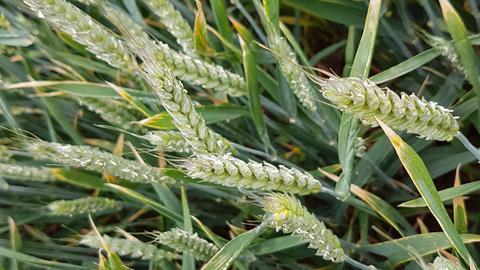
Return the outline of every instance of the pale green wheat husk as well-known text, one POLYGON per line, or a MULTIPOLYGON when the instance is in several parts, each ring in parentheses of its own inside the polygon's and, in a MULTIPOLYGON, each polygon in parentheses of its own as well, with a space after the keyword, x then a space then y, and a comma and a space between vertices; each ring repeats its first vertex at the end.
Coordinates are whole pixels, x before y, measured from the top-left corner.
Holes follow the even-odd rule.
POLYGON ((156 232, 155 242, 165 245, 182 252, 188 252, 196 258, 200 260, 207 260, 214 256, 218 251, 217 247, 211 243, 201 238, 195 233, 194 234, 190 233, 178 228, 171 229, 173 230, 162 232, 156 232))
POLYGON ((309 174, 294 168, 288 168, 282 165, 277 167, 265 161, 262 163, 250 160, 248 162, 235 158, 229 154, 221 155, 201 154, 187 160, 182 166, 190 177, 201 179, 208 182, 231 187, 240 187, 255 190, 262 190, 267 191, 276 190, 290 193, 307 194, 319 192, 322 188, 321 182, 315 179, 309 174))
POLYGON ((39 141, 32 141, 26 146, 28 151, 32 153, 37 159, 45 159, 73 167, 94 171, 101 173, 105 172, 116 177, 133 182, 149 184, 158 182, 169 183, 174 183, 173 179, 164 175, 159 168, 149 166, 133 160, 129 160, 98 149, 90 146, 84 146, 64 145, 57 143, 46 142, 37 140, 39 141))
POLYGON ((194 104, 181 82, 175 78, 164 61, 155 57, 151 46, 147 44, 138 43, 139 41, 127 37, 127 43, 131 48, 132 52, 137 54, 143 60, 142 68, 138 67, 142 72, 143 77, 147 82, 154 93, 160 100, 163 106, 172 118, 174 124, 191 146, 195 153, 203 153, 207 152, 214 153, 222 153, 234 150, 230 142, 209 128, 206 124, 202 115, 198 113, 194 104))
POLYGON ((120 204, 114 200, 108 198, 94 197, 86 197, 82 198, 73 200, 60 200, 49 203, 46 207, 49 211, 49 214, 55 216, 75 216, 82 215, 90 213, 96 213, 108 210, 120 209, 120 204))
POLYGON ((459 127, 457 122, 451 111, 433 102, 427 101, 412 94, 410 96, 402 92, 400 96, 388 88, 381 88, 371 81, 367 79, 362 79, 350 77, 346 78, 331 77, 320 82, 323 96, 337 106, 341 110, 352 114, 357 118, 365 125, 374 127, 379 126, 375 118, 379 119, 394 129, 418 135, 421 138, 443 141, 450 141, 457 134, 459 127))
POLYGON ((161 42, 152 40, 140 25, 139 25, 123 12, 107 5, 103 5, 102 7, 105 14, 109 19, 117 25, 127 28, 131 37, 147 46, 151 46, 155 56, 160 59, 164 59, 168 67, 174 75, 182 80, 187 81, 193 84, 202 86, 207 89, 214 89, 217 91, 224 91, 232 96, 243 96, 247 94, 244 78, 225 69, 221 66, 209 63, 203 60, 199 59, 177 52, 169 47, 168 45, 161 42))
POLYGON ((345 260, 345 254, 340 244, 339 240, 330 230, 325 227, 324 223, 320 221, 304 207, 297 199, 292 196, 281 194, 270 194, 262 200, 263 207, 266 212, 266 220, 270 226, 274 227, 278 231, 282 231, 285 233, 291 233, 299 236, 304 240, 309 242, 309 248, 316 249, 316 255, 323 257, 326 260, 330 260, 336 262, 341 262, 345 260))
POLYGON ((163 151, 190 154, 193 152, 191 147, 189 143, 185 140, 180 132, 174 131, 152 131, 141 137, 149 141, 149 143, 155 146, 159 149, 163 151))
POLYGON ((437 256, 434 261, 433 263, 428 266, 427 270, 465 270, 462 265, 458 262, 453 262, 450 260, 442 256, 437 256))
POLYGON ((100 116, 104 120, 110 123, 123 128, 131 131, 138 134, 145 134, 147 131, 147 129, 140 126, 134 123, 134 122, 138 121, 137 117, 125 106, 123 106, 119 103, 111 102, 113 101, 104 100, 96 98, 82 97, 76 97, 77 102, 81 105, 84 106, 89 110, 94 112, 100 116))
MULTIPOLYGON (((107 235, 103 235, 102 238, 106 243, 112 250, 114 252, 121 256, 127 256, 133 258, 138 258, 142 260, 151 260, 156 261, 164 259, 171 260, 177 258, 177 255, 159 248, 152 244, 142 242, 138 240, 135 240, 113 237, 107 235)), ((93 234, 89 234, 81 237, 80 244, 82 244, 94 248, 104 248, 100 240, 97 235, 93 234)))
POLYGON ((290 87, 301 103, 307 108, 311 110, 316 110, 316 99, 314 95, 314 89, 310 84, 304 71, 298 63, 296 56, 292 49, 288 43, 278 30, 269 19, 264 8, 259 1, 253 1, 259 11, 264 26, 266 30, 271 51, 275 58, 279 66, 280 70, 284 76, 290 87))
POLYGON ((57 180, 53 173, 51 168, 43 167, 37 167, 21 165, 9 163, 0 163, 0 176, 8 179, 29 181, 44 182, 49 182, 57 180))
POLYGON ((72 36, 76 41, 85 46, 88 50, 101 59, 115 67, 124 68, 128 70, 133 70, 134 66, 133 60, 128 53, 121 41, 110 31, 95 21, 88 15, 70 3, 64 0, 23 0, 31 9, 37 13, 38 17, 46 20, 55 27, 72 36))
POLYGON ((169 0, 144 0, 149 6, 155 14, 159 17, 161 21, 166 27, 169 32, 176 38, 178 43, 182 46, 183 50, 189 55, 196 56, 194 45, 194 37, 192 29, 188 23, 181 14, 173 5, 169 0))

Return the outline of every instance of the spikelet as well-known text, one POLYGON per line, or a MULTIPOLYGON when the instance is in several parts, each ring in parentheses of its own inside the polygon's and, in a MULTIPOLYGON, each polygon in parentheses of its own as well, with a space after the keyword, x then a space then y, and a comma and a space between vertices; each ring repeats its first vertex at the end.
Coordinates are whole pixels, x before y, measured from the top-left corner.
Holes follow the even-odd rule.
POLYGON ((38 17, 46 20, 55 27, 71 35, 76 41, 85 46, 91 52, 99 58, 105 61, 114 67, 123 68, 130 70, 134 70, 134 63, 128 52, 120 40, 116 38, 114 34, 98 23, 78 8, 64 0, 24 0, 24 3, 37 13, 38 17))
POLYGON ((299 236, 304 240, 309 241, 309 247, 317 250, 316 254, 322 257, 326 260, 330 260, 336 262, 341 262, 345 260, 345 255, 339 240, 330 230, 325 227, 324 223, 320 221, 304 207, 297 199, 292 196, 281 194, 271 194, 264 198, 262 202, 264 210, 267 212, 266 219, 269 225, 273 227, 278 231, 282 231, 285 233, 291 233, 299 236))
POLYGON ((456 262, 454 262, 442 256, 437 256, 432 264, 429 265, 428 269, 431 270, 465 270, 460 263, 456 262))
POLYGON ((459 127, 457 122, 451 111, 433 102, 429 102, 412 94, 410 96, 402 92, 400 96, 388 88, 381 88, 368 79, 331 77, 320 82, 321 87, 324 97, 339 107, 340 110, 350 113, 361 120, 364 125, 374 127, 379 125, 374 117, 376 117, 391 127, 398 130, 419 135, 420 138, 432 139, 442 141, 450 141, 457 134, 459 127))
POLYGON ((465 71, 459 60, 458 55, 451 41, 448 41, 444 38, 432 35, 426 31, 420 28, 417 29, 419 35, 423 38, 426 43, 440 52, 442 56, 448 59, 451 64, 458 70, 462 72, 465 71))
POLYGON ((200 260, 207 260, 214 256, 218 251, 217 247, 211 243, 201 238, 195 233, 194 234, 190 233, 178 228, 171 229, 173 230, 162 232, 156 232, 156 237, 154 241, 161 244, 168 246, 179 251, 185 252, 189 252, 196 258, 200 260))
POLYGON ((142 69, 142 74, 152 90, 160 100, 163 106, 172 118, 175 125, 196 153, 210 152, 211 153, 223 153, 233 150, 231 143, 209 128, 206 124, 201 114, 198 113, 193 102, 181 82, 174 77, 164 60, 153 57, 154 51, 146 44, 139 44, 137 40, 133 40, 128 36, 127 44, 131 47, 132 52, 136 52, 143 62, 142 69))
POLYGON ((188 142, 183 138, 182 134, 176 131, 152 131, 141 137, 149 141, 149 143, 155 146, 164 151, 181 153, 190 154, 192 153, 192 149, 188 142))
POLYGON ((110 101, 96 98, 82 97, 76 97, 77 102, 81 105, 86 107, 87 109, 96 113, 104 120, 110 123, 124 128, 138 134, 145 134, 147 131, 147 129, 133 123, 137 121, 136 116, 131 112, 130 112, 128 107, 120 105, 110 101))
POLYGON ((145 1, 156 15, 160 18, 161 22, 165 25, 167 29, 177 40, 178 44, 180 44, 184 51, 189 55, 196 56, 194 45, 193 33, 192 29, 188 23, 181 14, 173 5, 169 0, 145 0, 145 1))
MULTIPOLYGON (((133 240, 121 238, 111 237, 107 235, 103 235, 102 238, 112 250, 114 252, 121 256, 127 256, 133 258, 138 258, 142 260, 151 260, 156 261, 164 259, 171 260, 177 258, 176 254, 163 250, 159 248, 152 244, 145 243, 138 240, 133 240)), ((102 248, 103 246, 100 240, 97 235, 89 234, 82 237, 79 243, 93 248, 102 248)))
POLYGON ((313 87, 310 84, 306 75, 300 66, 292 49, 288 43, 274 27, 271 21, 269 21, 265 8, 258 1, 254 1, 259 12, 264 26, 266 29, 271 51, 275 58, 279 66, 281 72, 284 76, 290 87, 301 103, 307 108, 311 110, 316 110, 314 91, 313 87))
POLYGON ((247 93, 245 82, 241 76, 226 70, 221 66, 209 63, 203 60, 192 57, 188 55, 177 52, 158 40, 155 47, 155 43, 147 34, 140 25, 139 25, 123 12, 108 5, 102 6, 106 16, 116 25, 122 25, 129 30, 129 34, 134 38, 147 46, 151 46, 155 56, 165 60, 168 67, 175 76, 182 80, 187 81, 193 84, 202 86, 207 89, 214 89, 218 91, 223 91, 232 96, 245 96, 247 93))
POLYGON ((116 177, 133 182, 149 184, 158 182, 171 183, 175 182, 169 177, 163 175, 161 169, 149 166, 136 161, 122 158, 90 146, 81 146, 65 145, 37 140, 38 141, 31 141, 27 146, 27 150, 33 154, 38 159, 44 159, 49 160, 70 166, 98 172, 101 173, 105 172, 116 177))
POLYGON ((48 210, 50 215, 55 216, 75 216, 82 215, 90 213, 95 213, 102 212, 108 210, 120 209, 120 204, 114 200, 108 198, 94 197, 86 197, 82 198, 73 200, 60 200, 49 203, 46 207, 48 210))
POLYGON ((56 179, 53 173, 51 168, 43 167, 37 167, 29 166, 14 164, 10 164, 0 163, 0 176, 8 179, 29 181, 42 182, 48 182, 55 181, 56 179))
POLYGON ((267 191, 276 190, 291 193, 304 194, 315 193, 321 191, 322 186, 320 182, 307 173, 302 172, 294 168, 287 168, 281 165, 277 167, 269 163, 265 162, 261 163, 250 160, 248 162, 235 158, 229 154, 221 155, 201 154, 187 160, 182 166, 190 177, 201 179, 205 181, 232 187, 241 187, 256 190, 262 190, 267 191))

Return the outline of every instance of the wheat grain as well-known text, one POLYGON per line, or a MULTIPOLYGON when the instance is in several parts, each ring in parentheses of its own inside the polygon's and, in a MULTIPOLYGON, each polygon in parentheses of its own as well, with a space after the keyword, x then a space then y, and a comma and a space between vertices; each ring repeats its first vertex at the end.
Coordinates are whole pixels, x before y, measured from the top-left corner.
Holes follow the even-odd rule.
POLYGON ((195 233, 194 234, 190 233, 178 228, 171 229, 172 230, 164 232, 155 232, 156 237, 155 242, 165 245, 182 252, 188 252, 196 258, 200 260, 207 260, 214 256, 218 252, 218 248, 216 246, 201 238, 195 233))
MULTIPOLYGON (((170 260, 175 259, 178 257, 176 254, 169 252, 159 248, 152 244, 145 243, 135 239, 127 239, 112 237, 107 235, 103 235, 102 238, 113 251, 121 256, 127 256, 133 258, 138 258, 142 260, 149 260, 156 261, 164 259, 170 260)), ((96 235, 92 234, 88 234, 81 238, 80 243, 81 244, 94 248, 102 248, 103 246, 100 240, 96 235)))
POLYGON ((457 122, 451 111, 433 102, 429 102, 412 94, 410 96, 402 92, 400 96, 388 88, 381 88, 368 79, 331 77, 320 82, 323 96, 337 106, 341 110, 352 114, 361 120, 364 125, 375 127, 378 126, 376 119, 377 118, 384 122, 389 126, 398 130, 419 135, 420 138, 432 139, 442 141, 449 141, 457 134, 459 127, 457 122))
POLYGON ((8 179, 29 181, 44 182, 48 182, 55 181, 56 179, 53 173, 51 168, 43 167, 37 167, 21 165, 9 163, 10 164, 0 163, 0 176, 8 179))
POLYGON ((274 190, 291 193, 306 194, 320 192, 322 187, 321 182, 315 179, 309 174, 293 168, 287 168, 281 165, 277 167, 267 162, 260 163, 255 161, 249 160, 248 162, 235 158, 229 154, 221 155, 201 154, 187 160, 182 166, 190 177, 202 179, 202 180, 226 186, 248 188, 248 189, 269 191, 274 190))
POLYGON ((183 17, 179 11, 172 5, 169 0, 145 0, 145 1, 156 15, 160 18, 161 22, 165 25, 168 31, 176 38, 178 42, 186 53, 192 56, 196 57, 196 54, 194 46, 193 32, 189 24, 183 17))
POLYGON ((174 183, 174 180, 169 177, 165 176, 159 168, 152 167, 136 161, 122 158, 90 146, 81 146, 65 145, 37 140, 30 142, 27 146, 27 150, 33 154, 36 158, 49 160, 70 166, 95 171, 101 173, 105 172, 109 174, 131 182, 143 183, 148 184, 160 182, 167 183, 174 183))
POLYGON ((309 242, 309 247, 317 250, 316 254, 322 257, 326 260, 330 260, 336 262, 341 262, 345 260, 345 255, 339 240, 330 230, 325 227, 324 223, 320 221, 312 214, 296 199, 292 196, 281 194, 271 194, 264 198, 262 202, 263 207, 267 213, 266 220, 270 226, 274 227, 276 230, 300 236, 304 240, 309 242))
POLYGON ((120 204, 114 200, 108 198, 94 197, 86 197, 82 198, 73 200, 60 200, 49 203, 46 207, 48 210, 50 215, 55 216, 77 216, 86 214, 91 213, 95 213, 102 212, 108 210, 120 209, 120 204))

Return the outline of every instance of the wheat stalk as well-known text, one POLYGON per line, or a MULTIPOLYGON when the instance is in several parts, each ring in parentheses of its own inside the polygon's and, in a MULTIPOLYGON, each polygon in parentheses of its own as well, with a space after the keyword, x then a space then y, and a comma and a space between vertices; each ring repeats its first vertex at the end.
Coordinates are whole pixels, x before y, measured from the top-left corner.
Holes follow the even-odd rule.
POLYGON ((60 200, 49 203, 46 207, 48 210, 50 215, 55 216, 75 216, 82 215, 90 213, 96 213, 120 208, 120 204, 114 200, 108 198, 94 197, 86 197, 82 198, 73 200, 60 200))
POLYGON ((301 103, 307 108, 311 110, 316 110, 316 99, 314 95, 314 90, 309 81, 304 71, 298 63, 296 56, 289 44, 270 20, 266 12, 265 8, 261 5, 259 1, 254 1, 255 5, 259 11, 263 24, 267 33, 271 51, 277 62, 281 72, 284 76, 290 87, 301 103))
MULTIPOLYGON (((127 239, 112 237, 107 235, 103 235, 102 238, 113 251, 121 256, 128 256, 132 258, 138 258, 142 260, 149 260, 158 261, 164 259, 170 260, 175 259, 178 257, 176 254, 169 252, 159 248, 152 244, 145 243, 135 239, 127 239)), ((81 244, 94 248, 104 248, 100 240, 96 235, 92 234, 88 234, 81 238, 80 243, 81 244)))
POLYGON ((128 107, 122 106, 118 103, 113 102, 106 100, 96 98, 82 97, 75 97, 76 101, 81 105, 86 107, 87 109, 96 113, 104 120, 110 123, 124 128, 138 134, 145 134, 147 131, 147 129, 133 123, 138 121, 137 117, 130 111, 128 107))
POLYGON ((214 256, 218 252, 218 248, 216 246, 201 238, 195 233, 194 234, 190 233, 178 228, 171 229, 173 230, 162 232, 155 232, 154 234, 156 236, 154 241, 161 244, 165 245, 182 252, 188 252, 196 258, 200 260, 207 260, 214 256))
POLYGON ((281 165, 277 167, 267 162, 260 163, 255 161, 250 160, 247 162, 236 158, 228 154, 223 155, 201 154, 187 160, 182 166, 190 177, 201 179, 205 181, 226 186, 248 188, 248 189, 269 191, 274 190, 291 193, 306 194, 315 193, 321 191, 322 187, 321 182, 315 179, 309 174, 294 168, 287 168, 281 165))
POLYGON ((164 151, 181 153, 190 154, 193 152, 191 147, 189 143, 185 140, 180 132, 174 131, 152 131, 141 137, 145 139, 151 144, 155 146, 164 151))
POLYGON ((31 9, 37 13, 38 17, 46 20, 55 27, 71 35, 76 41, 85 46, 88 50, 101 59, 115 67, 124 68, 130 71, 134 69, 134 65, 133 60, 120 40, 116 38, 114 34, 98 23, 78 8, 64 0, 24 0, 24 3, 28 5, 31 9))
POLYGON ((172 5, 169 0, 145 0, 145 1, 156 15, 160 18, 161 22, 165 25, 168 31, 176 38, 178 42, 186 53, 192 56, 196 57, 196 54, 194 46, 194 37, 192 29, 188 23, 183 17, 179 11, 172 5))
POLYGON ((352 77, 346 78, 333 77, 320 81, 323 96, 337 106, 341 110, 352 114, 361 120, 364 125, 375 127, 379 125, 375 118, 379 119, 391 127, 398 130, 419 135, 420 138, 432 139, 442 141, 449 141, 458 133, 459 127, 457 122, 451 111, 433 102, 429 102, 412 94, 410 96, 402 92, 400 96, 388 88, 381 88, 371 81, 367 79, 361 79, 352 77))
POLYGON ((174 180, 164 175, 160 169, 135 161, 122 158, 90 146, 81 146, 65 145, 37 140, 30 142, 27 146, 27 150, 33 154, 36 158, 49 160, 70 166, 98 172, 101 173, 105 172, 109 174, 131 182, 143 183, 148 184, 160 182, 167 183, 174 183, 174 180))
POLYGON ((301 239, 309 242, 309 247, 317 250, 316 254, 322 257, 326 260, 330 260, 336 262, 341 262, 345 260, 345 255, 339 240, 330 230, 325 227, 324 223, 320 221, 312 214, 296 199, 292 196, 281 194, 271 194, 262 200, 263 207, 267 214, 266 219, 269 225, 280 231, 300 236, 301 239))
POLYGON ((201 86, 206 89, 214 89, 217 91, 223 91, 232 96, 245 96, 247 93, 245 82, 242 77, 225 69, 221 66, 209 63, 203 60, 199 59, 177 52, 164 43, 157 41, 154 47, 155 43, 147 34, 140 25, 139 25, 123 12, 108 5, 102 5, 103 9, 106 16, 117 25, 122 25, 129 30, 132 37, 144 44, 152 46, 152 50, 155 56, 165 60, 167 65, 175 76, 182 80, 187 81, 193 84, 201 86))
POLYGON ((7 163, 9 164, 0 163, 0 176, 9 179, 30 181, 49 182, 57 180, 51 168, 43 167, 35 167, 15 164, 7 163))

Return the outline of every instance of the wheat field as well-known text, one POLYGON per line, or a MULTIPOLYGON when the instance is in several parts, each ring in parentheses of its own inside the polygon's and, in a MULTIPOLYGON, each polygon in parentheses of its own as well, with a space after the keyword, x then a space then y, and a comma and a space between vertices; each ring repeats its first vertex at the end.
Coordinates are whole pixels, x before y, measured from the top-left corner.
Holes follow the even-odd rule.
POLYGON ((0 270, 49 269, 247 270, 302 269, 409 269, 434 270, 477 269, 480 262, 480 226, 478 210, 480 183, 480 77, 477 47, 480 43, 480 7, 477 0, 67 0, 0 0, 0 270))

